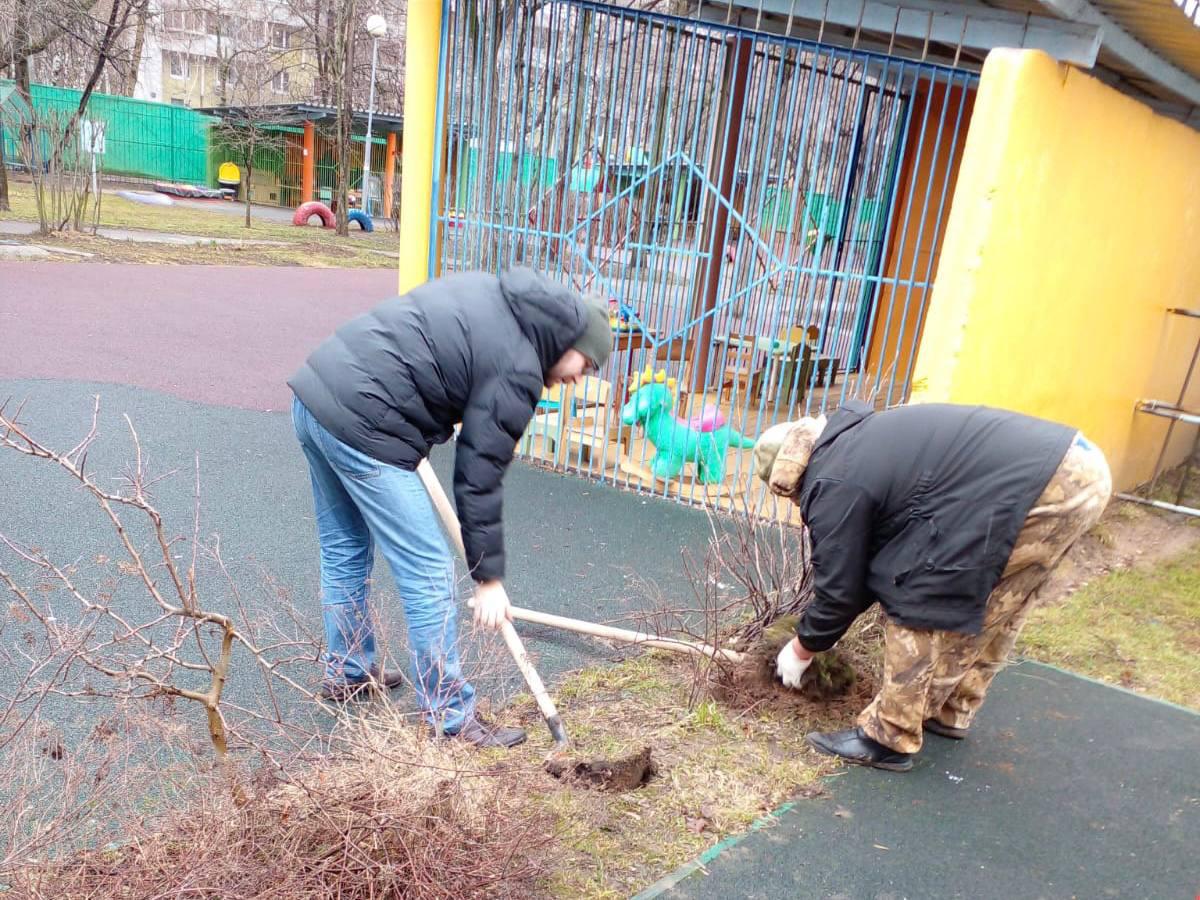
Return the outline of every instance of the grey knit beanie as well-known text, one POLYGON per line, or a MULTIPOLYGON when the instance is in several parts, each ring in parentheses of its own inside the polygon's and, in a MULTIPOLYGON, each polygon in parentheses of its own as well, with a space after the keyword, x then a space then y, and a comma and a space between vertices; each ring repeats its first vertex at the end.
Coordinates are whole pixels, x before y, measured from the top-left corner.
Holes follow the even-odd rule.
POLYGON ((573 347, 593 362, 598 369, 604 366, 608 359, 613 345, 613 335, 607 305, 600 296, 588 294, 581 298, 585 309, 585 327, 583 332, 575 342, 573 347))

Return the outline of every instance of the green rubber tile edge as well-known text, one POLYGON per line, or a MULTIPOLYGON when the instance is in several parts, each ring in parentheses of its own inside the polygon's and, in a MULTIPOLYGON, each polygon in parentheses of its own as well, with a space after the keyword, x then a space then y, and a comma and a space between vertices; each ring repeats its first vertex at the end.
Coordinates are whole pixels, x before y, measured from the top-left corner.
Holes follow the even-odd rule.
POLYGON ((702 869, 721 854, 737 845, 756 832, 775 823, 778 818, 796 805, 795 801, 788 801, 753 822, 746 831, 725 838, 698 856, 652 884, 634 896, 631 900, 651 900, 660 896, 697 871, 702 869))
MULTIPOLYGON (((1019 664, 1040 667, 1046 669, 1087 682, 1111 689, 1121 693, 1170 708, 1194 716, 1200 716, 1200 711, 1162 698, 1132 690, 1121 685, 1112 683, 1063 668, 1059 666, 1030 658, 1019 657, 1019 664)), ((1015 672, 1016 676, 1023 673, 1015 672)))

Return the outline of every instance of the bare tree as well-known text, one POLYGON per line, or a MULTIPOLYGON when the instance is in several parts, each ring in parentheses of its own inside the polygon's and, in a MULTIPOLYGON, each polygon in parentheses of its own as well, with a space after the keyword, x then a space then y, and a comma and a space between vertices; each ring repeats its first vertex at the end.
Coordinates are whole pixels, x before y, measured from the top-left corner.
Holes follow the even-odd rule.
MULTIPOLYGON (((258 74, 268 70, 274 76, 302 68, 300 48, 303 40, 293 40, 296 27, 286 3, 269 0, 253 0, 249 3, 232 0, 176 0, 171 5, 174 27, 161 29, 164 45, 198 58, 211 67, 215 80, 216 99, 219 106, 246 102, 238 93, 238 85, 251 83, 258 74), (190 24, 186 31, 177 26, 183 20, 190 24)), ((251 93, 258 93, 256 84, 251 93)), ((289 93, 277 89, 274 93, 289 93)))
MULTIPOLYGON (((369 0, 351 10, 346 0, 286 0, 288 11, 304 25, 297 36, 307 56, 311 56, 316 76, 312 100, 326 106, 335 106, 337 101, 337 83, 343 72, 342 49, 339 45, 339 24, 347 22, 347 16, 353 20, 349 40, 364 45, 369 41, 361 26, 369 14, 381 14, 390 26, 387 36, 379 40, 379 62, 377 76, 377 110, 401 112, 403 89, 404 28, 408 0, 369 0)), ((350 85, 353 106, 365 108, 369 86, 367 75, 370 57, 366 52, 354 54, 355 70, 350 85)))
POLYGON ((133 97, 136 92, 142 58, 144 51, 147 32, 150 26, 150 11, 148 2, 136 13, 136 23, 132 45, 126 69, 123 92, 126 96, 133 97))
POLYGON ((136 46, 139 35, 144 39, 144 31, 138 29, 122 30, 115 40, 106 36, 106 27, 115 6, 120 18, 124 17, 120 6, 134 5, 136 24, 148 24, 152 16, 147 3, 129 4, 123 0, 0 0, 0 73, 8 70, 16 82, 27 86, 33 81, 80 89, 90 80, 97 54, 103 49, 107 60, 97 80, 99 90, 119 93, 136 73, 141 48, 136 46))
POLYGON ((66 31, 56 32, 60 38, 64 33, 87 47, 90 54, 88 74, 75 109, 65 114, 41 113, 33 102, 28 51, 51 45, 59 24, 46 24, 54 14, 55 4, 33 6, 26 0, 16 0, 15 23, 10 44, 20 104, 8 107, 10 119, 16 111, 19 146, 23 163, 31 173, 42 233, 80 227, 89 208, 96 212, 91 195, 96 192, 88 169, 93 160, 91 139, 87 140, 89 147, 81 150, 76 139, 97 133, 91 128, 80 129, 92 95, 106 71, 117 63, 123 39, 133 19, 146 10, 148 0, 107 0, 104 6, 88 6, 85 12, 68 1, 60 15, 72 15, 66 31), (91 18, 96 12, 103 12, 103 18, 91 18))
POLYGON ((390 26, 387 36, 379 40, 379 61, 377 75, 376 111, 400 113, 403 94, 403 45, 407 0, 366 0, 361 4, 356 0, 287 0, 292 16, 305 24, 297 36, 315 69, 314 102, 335 108, 336 116, 333 132, 334 154, 337 171, 335 198, 338 234, 348 234, 348 206, 350 186, 355 173, 351 170, 354 111, 366 109, 370 87, 370 39, 363 26, 368 14, 381 14, 390 26))
MULTIPOLYGON (((7 565, 0 565, 0 586, 6 588, 21 616, 41 630, 43 651, 26 654, 32 675, 7 688, 0 699, 11 711, 46 696, 184 700, 198 705, 205 713, 211 747, 223 758, 230 749, 229 709, 223 694, 236 658, 243 656, 260 672, 271 697, 279 686, 310 698, 312 693, 286 673, 288 664, 298 659, 316 661, 319 643, 303 632, 293 618, 294 632, 252 621, 221 556, 219 540, 203 541, 200 532, 200 481, 197 461, 192 532, 182 547, 152 500, 152 489, 168 475, 154 476, 147 469, 138 435, 126 416, 135 455, 121 490, 106 489, 88 465, 88 454, 98 436, 100 405, 97 396, 88 433, 67 451, 54 450, 33 436, 16 411, 0 406, 0 448, 46 462, 80 485, 101 510, 115 537, 119 555, 115 561, 101 553, 94 562, 106 575, 90 588, 77 563, 64 564, 0 531, 0 547, 31 573, 32 586, 7 565), (207 564, 222 581, 238 613, 221 612, 205 601, 200 585, 201 567, 207 564), (136 615, 114 600, 120 587, 130 583, 142 598, 136 615), (100 676, 104 682, 98 687, 89 676, 100 676), (149 536, 144 546, 138 536, 149 536)), ((284 725, 275 700, 276 725, 284 725)))
POLYGON ((355 36, 359 26, 356 0, 341 0, 335 6, 334 29, 334 48, 329 73, 333 81, 336 112, 335 141, 335 156, 338 168, 336 194, 336 229, 339 236, 348 236, 349 191, 351 162, 353 113, 353 83, 355 36))
POLYGON ((245 206, 245 227, 250 228, 252 207, 251 184, 256 161, 264 153, 281 153, 285 145, 284 133, 279 128, 286 120, 270 95, 270 81, 274 76, 271 65, 259 68, 244 64, 237 70, 236 95, 241 99, 238 105, 222 113, 220 122, 214 130, 215 143, 239 165, 242 195, 245 206))

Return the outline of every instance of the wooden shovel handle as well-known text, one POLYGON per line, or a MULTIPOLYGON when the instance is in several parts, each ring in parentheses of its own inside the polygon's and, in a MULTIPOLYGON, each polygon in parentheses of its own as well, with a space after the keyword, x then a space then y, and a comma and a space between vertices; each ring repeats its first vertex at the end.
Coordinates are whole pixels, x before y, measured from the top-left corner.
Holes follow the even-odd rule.
MULTIPOLYGON (((559 714, 512 623, 506 620, 501 624, 501 633, 508 649, 532 694, 556 744, 561 748, 566 747, 569 741, 559 714)), ((429 462, 426 458, 418 465, 417 472, 438 514, 463 560, 468 562, 459 521, 429 462)))
POLYGON ((637 631, 595 623, 513 606, 511 610, 514 619, 625 643, 639 644, 675 652, 712 657, 719 656, 732 664, 742 661, 743 654, 730 649, 721 649, 703 643, 653 635, 637 631))

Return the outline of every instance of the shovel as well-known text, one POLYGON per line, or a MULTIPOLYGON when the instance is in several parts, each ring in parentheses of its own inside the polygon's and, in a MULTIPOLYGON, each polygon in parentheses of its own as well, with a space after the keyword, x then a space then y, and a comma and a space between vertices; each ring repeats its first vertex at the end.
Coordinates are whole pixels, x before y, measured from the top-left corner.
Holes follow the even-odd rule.
MULTIPOLYGON (((530 690, 554 740, 556 751, 563 751, 569 747, 569 739, 556 707, 536 669, 529 658, 522 642, 511 622, 504 620, 501 626, 501 633, 508 649, 530 690)), ((440 518, 465 562, 467 558, 459 521, 429 462, 425 458, 418 466, 417 471, 428 494, 440 518)))

